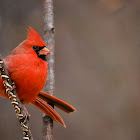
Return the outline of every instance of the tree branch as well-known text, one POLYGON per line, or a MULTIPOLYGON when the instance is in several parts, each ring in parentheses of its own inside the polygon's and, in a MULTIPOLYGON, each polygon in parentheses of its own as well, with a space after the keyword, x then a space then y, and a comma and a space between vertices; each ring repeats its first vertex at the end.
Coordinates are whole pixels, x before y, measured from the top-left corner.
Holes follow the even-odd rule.
POLYGON ((1 79, 3 79, 3 83, 5 88, 5 93, 8 94, 10 101, 11 99, 11 104, 12 104, 15 110, 16 114, 17 117, 21 125, 21 127, 23 131, 23 136, 24 134, 23 139, 26 140, 33 140, 33 138, 31 132, 29 128, 29 119, 26 112, 27 112, 27 111, 18 98, 15 88, 15 84, 12 81, 7 70, 3 60, 1 56, 0 57, 0 65, 1 79))
MULTIPOLYGON (((44 28, 45 32, 44 41, 46 44, 48 48, 51 52, 47 58, 48 66, 48 76, 46 84, 45 89, 50 95, 53 95, 55 91, 55 76, 54 72, 55 64, 55 55, 54 57, 55 49, 54 32, 55 32, 54 23, 53 5, 53 0, 44 0, 44 20, 45 26, 44 28)), ((43 140, 52 140, 53 138, 53 120, 49 117, 44 114, 43 117, 43 140)), ((54 107, 53 104, 52 106, 54 107)))

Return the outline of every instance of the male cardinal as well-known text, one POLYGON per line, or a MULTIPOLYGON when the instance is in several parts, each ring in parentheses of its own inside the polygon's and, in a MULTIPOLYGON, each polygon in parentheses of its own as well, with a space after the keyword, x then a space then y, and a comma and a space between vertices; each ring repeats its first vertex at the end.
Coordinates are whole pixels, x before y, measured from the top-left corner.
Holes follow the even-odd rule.
MULTIPOLYGON (((11 78, 14 82, 15 84, 17 93, 19 98, 22 103, 29 104, 33 104, 43 112, 50 117, 55 121, 62 124, 65 128, 65 123, 59 115, 48 103, 52 103, 53 104, 57 107, 68 113, 76 111, 76 109, 72 106, 65 102, 61 100, 42 91, 41 91, 43 88, 45 84, 47 77, 47 62, 46 55, 50 54, 50 52, 46 47, 45 43, 43 41, 40 36, 33 28, 29 27, 27 39, 25 40, 16 47, 8 56, 4 61, 9 73, 11 78)), ((5 89, 3 85, 3 81, 4 80, 0 79, 0 96, 8 98, 8 96, 5 92, 5 89)))

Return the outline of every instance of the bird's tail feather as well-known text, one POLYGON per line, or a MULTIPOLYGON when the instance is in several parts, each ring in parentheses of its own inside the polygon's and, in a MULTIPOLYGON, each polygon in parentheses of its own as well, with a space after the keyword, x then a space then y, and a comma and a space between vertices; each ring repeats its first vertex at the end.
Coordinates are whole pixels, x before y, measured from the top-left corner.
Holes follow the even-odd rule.
POLYGON ((52 103, 53 104, 60 109, 68 113, 76 111, 76 109, 74 107, 67 103, 57 98, 46 93, 42 91, 40 91, 40 93, 38 95, 39 98, 49 103, 52 103))
POLYGON ((32 102, 33 106, 34 105, 43 112, 50 117, 55 121, 58 123, 62 124, 65 128, 66 127, 64 121, 63 120, 57 112, 48 104, 41 99, 42 98, 37 97, 35 101, 32 102))

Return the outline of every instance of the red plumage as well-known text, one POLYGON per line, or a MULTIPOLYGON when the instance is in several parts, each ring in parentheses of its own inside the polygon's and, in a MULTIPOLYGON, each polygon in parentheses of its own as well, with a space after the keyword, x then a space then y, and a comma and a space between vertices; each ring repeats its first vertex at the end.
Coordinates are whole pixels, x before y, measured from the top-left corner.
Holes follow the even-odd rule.
MULTIPOLYGON (((43 88, 45 84, 47 77, 47 61, 45 60, 45 56, 51 52, 46 48, 46 47, 45 43, 43 41, 40 36, 33 28, 29 27, 28 31, 28 35, 27 39, 18 45, 8 56, 5 60, 6 68, 7 68, 11 78, 14 82, 16 86, 16 90, 19 98, 23 103, 29 103, 34 105, 37 107, 47 115, 57 122, 61 123, 64 127, 65 125, 62 119, 59 115, 50 105, 45 102, 46 101, 49 103, 53 103, 54 105, 68 113, 72 112, 76 110, 75 108, 61 100, 46 93, 41 91, 43 88)), ((8 98, 8 96, 4 91, 3 81, 4 80, 0 79, 0 96, 8 98)))

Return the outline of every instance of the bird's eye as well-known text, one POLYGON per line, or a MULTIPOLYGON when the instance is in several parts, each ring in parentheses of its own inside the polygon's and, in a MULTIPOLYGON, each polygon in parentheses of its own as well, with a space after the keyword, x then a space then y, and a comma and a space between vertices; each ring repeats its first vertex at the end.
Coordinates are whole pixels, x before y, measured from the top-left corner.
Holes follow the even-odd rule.
POLYGON ((37 48, 37 46, 33 46, 33 49, 36 50, 37 48))

